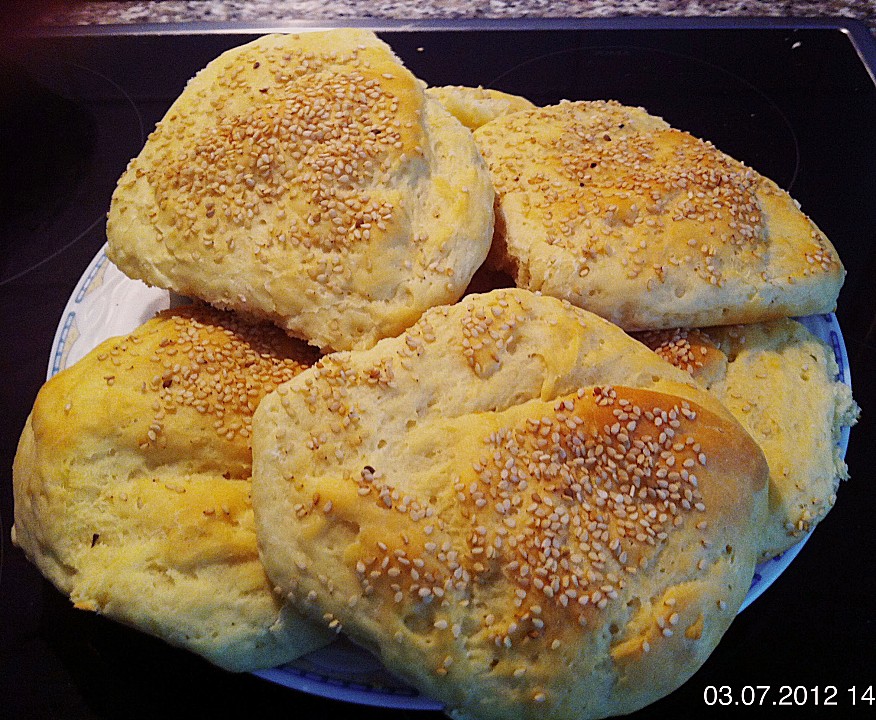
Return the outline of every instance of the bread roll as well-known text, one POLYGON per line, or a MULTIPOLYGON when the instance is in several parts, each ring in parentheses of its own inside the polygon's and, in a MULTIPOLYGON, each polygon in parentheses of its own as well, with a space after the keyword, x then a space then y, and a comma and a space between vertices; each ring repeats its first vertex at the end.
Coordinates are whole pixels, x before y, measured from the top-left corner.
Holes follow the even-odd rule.
POLYGON ((684 369, 715 395, 734 415, 760 445, 770 466, 769 499, 769 521, 757 540, 761 561, 782 553, 801 540, 832 509, 840 481, 849 478, 840 445, 842 427, 854 425, 860 410, 852 397, 851 388, 838 379, 838 369, 832 348, 794 320, 786 319, 754 325, 644 332, 637 337, 667 360, 684 369))
POLYGON ((397 335, 428 307, 457 300, 489 250, 493 225, 493 188, 470 133, 436 101, 425 96, 420 82, 400 63, 389 47, 368 30, 345 29, 292 35, 269 35, 220 55, 192 79, 124 173, 113 196, 107 227, 110 257, 127 275, 224 308, 269 320, 323 350, 370 346, 382 337, 397 335))
POLYGON ((735 324, 833 311, 846 272, 829 240, 776 184, 717 150, 713 145, 676 129, 641 109, 604 101, 578 101, 498 117, 473 133, 490 169, 497 194, 496 242, 489 261, 512 273, 518 286, 563 298, 631 330, 735 324))
POLYGON ((194 652, 225 669, 241 671, 285 663, 328 642, 329 634, 288 607, 275 595, 258 558, 250 495, 251 454, 250 435, 251 414, 263 395, 313 362, 313 352, 274 327, 253 328, 224 313, 202 307, 167 310, 129 335, 107 340, 78 362, 49 380, 41 389, 21 437, 13 468, 14 514, 13 540, 42 573, 80 609, 94 611, 194 652))
POLYGON ((372 350, 332 354, 264 398, 253 419, 253 502, 262 559, 271 578, 299 608, 376 652, 387 667, 460 718, 594 718, 633 711, 679 687, 704 661, 730 623, 752 583, 757 537, 766 507, 766 464, 756 444, 726 410, 685 375, 605 320, 555 299, 513 289, 468 296, 455 306, 432 309, 400 337, 379 342, 372 350))
POLYGON ((464 125, 472 131, 492 120, 511 113, 536 107, 532 102, 523 97, 490 88, 450 85, 446 86, 427 87, 426 94, 436 99, 464 125))

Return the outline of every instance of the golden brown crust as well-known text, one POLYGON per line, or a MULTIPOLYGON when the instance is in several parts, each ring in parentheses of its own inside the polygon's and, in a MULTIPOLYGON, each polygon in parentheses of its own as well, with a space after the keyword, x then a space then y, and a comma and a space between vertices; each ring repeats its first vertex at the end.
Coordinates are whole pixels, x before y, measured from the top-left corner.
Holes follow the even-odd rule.
POLYGON ((513 289, 468 296, 455 306, 433 309, 401 337, 382 341, 373 350, 330 355, 267 397, 254 416, 254 503, 262 558, 271 577, 297 606, 376 651, 388 667, 440 702, 456 717, 600 717, 634 710, 679 686, 705 659, 733 618, 750 585, 756 555, 753 541, 766 505, 766 464, 756 444, 709 394, 698 390, 677 370, 604 320, 555 299, 513 289))
POLYGON ((666 361, 687 372, 702 385, 708 388, 723 378, 726 374, 728 360, 726 355, 710 338, 705 329, 689 328, 676 328, 671 329, 648 331, 631 334, 650 348, 666 361))
POLYGON ((14 464, 15 542, 47 577, 81 609, 95 611, 189 649, 230 670, 247 670, 286 662, 327 642, 326 632, 306 621, 275 597, 258 557, 250 496, 251 449, 249 435, 252 412, 266 393, 314 361, 312 350, 273 327, 251 327, 222 312, 202 307, 186 307, 164 312, 125 337, 109 339, 77 363, 50 379, 40 391, 20 441, 14 464))
POLYGON ((381 337, 398 334, 431 305, 456 301, 487 254, 492 236, 492 185, 470 133, 436 101, 426 97, 419 82, 372 32, 363 30, 339 30, 295 35, 269 35, 222 54, 192 79, 125 172, 114 195, 107 226, 110 258, 128 275, 220 307, 267 319, 324 350, 368 346, 381 337))
POLYGON ((763 449, 770 468, 770 512, 767 525, 757 539, 761 561, 776 556, 800 541, 833 507, 840 481, 849 477, 839 444, 842 427, 855 424, 859 411, 848 386, 837 379, 837 367, 832 349, 795 320, 786 319, 761 324, 689 330, 681 329, 643 333, 636 336, 665 359, 686 370, 729 409, 763 449))
POLYGON ((522 112, 496 119, 473 133, 490 169, 497 192, 496 246, 490 258, 515 276, 517 285, 560 297, 632 330, 745 323, 833 310, 845 272, 831 243, 776 184, 717 150, 714 146, 675 129, 640 108, 625 107, 615 102, 579 101, 522 112))

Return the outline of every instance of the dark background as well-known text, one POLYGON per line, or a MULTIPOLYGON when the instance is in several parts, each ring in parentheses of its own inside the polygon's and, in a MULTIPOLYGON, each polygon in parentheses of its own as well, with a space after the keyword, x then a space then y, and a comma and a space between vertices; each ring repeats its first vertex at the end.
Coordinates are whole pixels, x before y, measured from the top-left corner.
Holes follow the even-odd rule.
MULTIPOLYGON (((876 53, 871 36, 854 22, 628 21, 617 23, 586 22, 521 25, 392 29, 381 33, 415 74, 431 84, 485 85, 524 95, 540 105, 567 99, 615 99, 647 109, 754 167, 786 188, 833 241, 849 273, 836 311, 848 349, 854 393, 864 415, 852 431, 847 458, 852 479, 840 489, 837 504, 784 574, 736 620, 706 665, 678 691, 634 716, 654 719, 673 713, 751 716, 751 707, 705 707, 704 688, 728 685, 739 700, 743 686, 772 685, 768 701, 777 700, 780 685, 807 687, 806 707, 768 707, 772 715, 795 718, 810 713, 828 685, 837 687, 836 706, 820 708, 819 717, 864 716, 876 707, 860 698, 865 689, 876 684, 876 563, 874 559, 874 359, 874 242, 876 238, 876 88, 867 66, 876 53)), ((440 713, 386 710, 321 699, 247 675, 232 675, 150 637, 73 608, 11 545, 11 467, 18 436, 45 375, 51 343, 65 304, 86 266, 105 242, 103 222, 115 182, 187 79, 222 50, 253 38, 247 34, 118 35, 118 30, 100 35, 4 38, 0 54, 0 471, 2 562, 0 569, 0 718, 81 718, 236 717, 269 712, 274 718, 333 714, 340 718, 440 718, 440 713)))

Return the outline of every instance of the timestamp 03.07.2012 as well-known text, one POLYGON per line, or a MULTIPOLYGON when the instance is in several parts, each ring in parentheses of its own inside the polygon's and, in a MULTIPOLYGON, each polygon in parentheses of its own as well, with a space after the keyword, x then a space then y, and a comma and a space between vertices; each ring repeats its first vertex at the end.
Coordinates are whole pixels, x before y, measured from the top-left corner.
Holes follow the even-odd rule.
POLYGON ((873 707, 876 703, 876 693, 873 685, 858 686, 814 685, 746 685, 736 688, 726 685, 708 685, 704 687, 703 698, 705 705, 710 707, 737 706, 765 707, 770 706, 807 707, 873 707))

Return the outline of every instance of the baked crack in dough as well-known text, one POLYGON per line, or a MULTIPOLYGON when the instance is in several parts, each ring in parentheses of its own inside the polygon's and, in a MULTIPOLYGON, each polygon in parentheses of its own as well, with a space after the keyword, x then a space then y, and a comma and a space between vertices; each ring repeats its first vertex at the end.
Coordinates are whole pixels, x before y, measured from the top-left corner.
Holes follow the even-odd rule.
POLYGON ((425 94, 436 99, 464 125, 472 131, 492 120, 518 111, 532 109, 536 107, 532 102, 523 97, 490 88, 449 85, 428 87, 425 94))
POLYGON ((854 425, 860 412, 849 386, 838 379, 838 367, 831 347, 791 318, 753 325, 655 331, 635 335, 672 364, 685 369, 728 408, 763 449, 770 468, 769 521, 758 539, 761 561, 776 556, 799 542, 833 507, 840 482, 850 477, 839 446, 843 427, 854 425))
POLYGON ((456 305, 432 309, 400 337, 381 341, 371 350, 331 354, 266 397, 253 418, 253 502, 261 555, 269 576, 299 609, 376 652, 387 668, 445 706, 457 718, 597 718, 634 711, 677 688, 704 662, 730 623, 750 587, 756 560, 756 541, 766 509, 767 466, 759 447, 721 405, 680 371, 605 320, 556 299, 513 288, 468 296, 456 305))
POLYGON ((42 573, 80 609, 94 611, 194 652, 225 669, 240 671, 276 666, 328 643, 332 633, 302 617, 275 595, 258 557, 250 493, 251 458, 250 435, 252 412, 264 394, 300 372, 315 360, 312 349, 271 326, 255 327, 208 307, 188 307, 163 312, 127 336, 109 339, 72 366, 50 379, 41 389, 20 440, 12 471, 15 506, 13 540, 42 573))
POLYGON ((437 101, 425 95, 421 84, 400 62, 389 47, 368 30, 345 29, 292 35, 270 35, 226 52, 211 62, 189 82, 118 182, 107 220, 108 256, 126 275, 214 305, 268 320, 325 351, 367 347, 410 326, 427 307, 457 301, 489 251, 493 227, 493 187, 470 132, 437 101))
POLYGON ((495 119, 473 133, 487 161, 496 190, 496 238, 489 262, 513 275, 518 286, 566 299, 629 330, 737 324, 833 311, 846 272, 829 240, 776 184, 716 149, 712 144, 675 129, 641 109, 609 101, 578 101, 525 111, 495 119))

